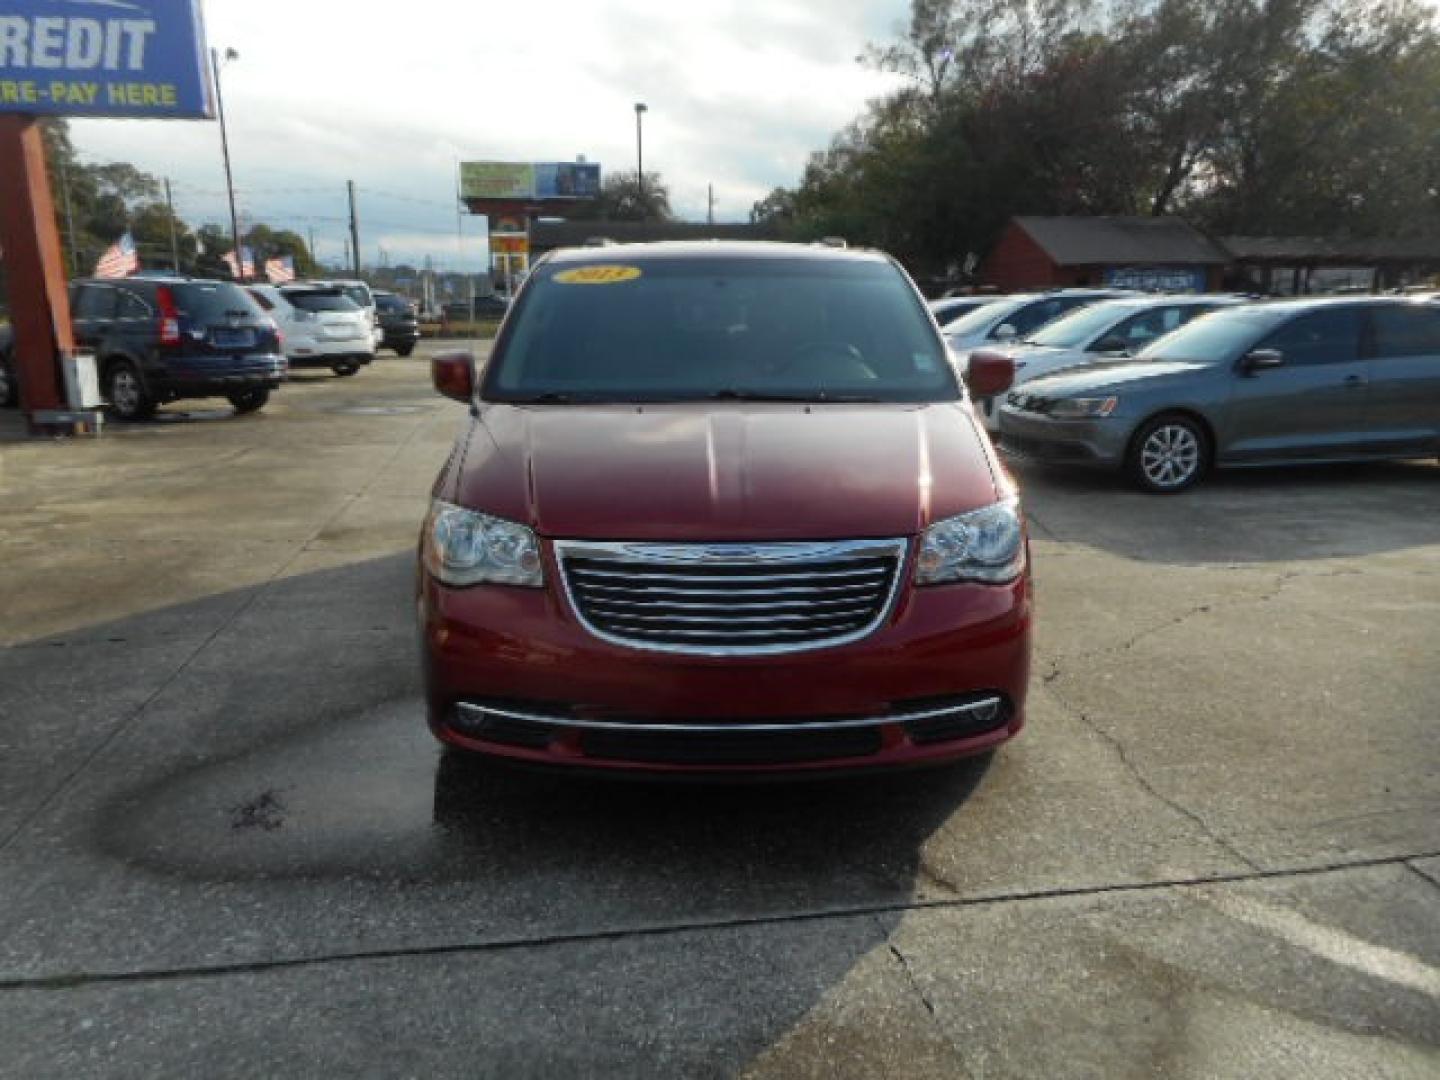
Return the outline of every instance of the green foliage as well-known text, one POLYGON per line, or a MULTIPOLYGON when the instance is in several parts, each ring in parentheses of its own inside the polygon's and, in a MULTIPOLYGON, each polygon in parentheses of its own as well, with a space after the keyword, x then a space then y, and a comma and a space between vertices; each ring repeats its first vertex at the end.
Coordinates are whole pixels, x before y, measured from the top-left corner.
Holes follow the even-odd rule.
POLYGON ((888 248, 921 272, 936 273, 991 245, 1014 214, 1182 214, 1221 233, 1399 235, 1440 230, 1440 39, 1431 10, 1413 0, 1117 0, 912 0, 910 23, 899 41, 869 49, 866 62, 902 77, 902 86, 837 135, 828 149, 813 155, 796 189, 778 189, 754 206, 751 219, 772 223, 797 240, 833 234, 888 248))
POLYGON ((573 216, 578 219, 591 219, 625 221, 668 221, 673 219, 669 198, 669 189, 659 173, 646 171, 644 179, 643 198, 636 170, 612 172, 605 175, 598 198, 578 205, 573 216))
MULTIPOLYGON (((228 227, 209 223, 193 231, 182 219, 172 215, 163 198, 162 181, 128 163, 84 164, 78 158, 65 119, 47 118, 41 123, 67 267, 71 276, 88 275, 102 252, 125 232, 130 231, 146 269, 177 269, 172 252, 172 223, 181 272, 226 278, 230 271, 220 257, 232 249, 233 241, 228 227), (66 196, 75 233, 72 239, 66 225, 66 196), (75 265, 70 265, 72 247, 75 265)), ((294 258, 298 275, 313 275, 318 269, 302 236, 290 230, 274 230, 263 223, 254 225, 245 239, 262 266, 265 259, 287 254, 294 258)))

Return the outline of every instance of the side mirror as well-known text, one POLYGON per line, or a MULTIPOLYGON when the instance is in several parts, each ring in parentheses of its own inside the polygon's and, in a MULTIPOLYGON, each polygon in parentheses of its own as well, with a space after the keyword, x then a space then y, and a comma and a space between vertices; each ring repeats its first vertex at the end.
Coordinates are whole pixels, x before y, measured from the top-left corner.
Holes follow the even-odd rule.
POLYGON ((1010 341, 1016 338, 1018 334, 1017 328, 1009 323, 1002 323, 993 331, 991 336, 998 341, 1010 341))
POLYGON ((1107 336, 1094 344, 1091 351, 1100 354, 1128 354, 1130 350, 1130 342, 1118 336, 1107 336))
POLYGON ((455 351, 435 355, 431 362, 433 386, 441 395, 463 403, 471 402, 475 389, 475 360, 472 353, 465 351, 455 351))
POLYGON ((972 396, 978 398, 994 398, 1008 391, 1014 382, 1016 368, 1014 359, 1003 354, 979 350, 971 353, 967 365, 966 382, 972 396))
POLYGON ((1272 349, 1256 349, 1245 355, 1242 361, 1242 370, 1248 375, 1252 375, 1260 371, 1279 367, 1284 364, 1284 355, 1280 350, 1272 349))

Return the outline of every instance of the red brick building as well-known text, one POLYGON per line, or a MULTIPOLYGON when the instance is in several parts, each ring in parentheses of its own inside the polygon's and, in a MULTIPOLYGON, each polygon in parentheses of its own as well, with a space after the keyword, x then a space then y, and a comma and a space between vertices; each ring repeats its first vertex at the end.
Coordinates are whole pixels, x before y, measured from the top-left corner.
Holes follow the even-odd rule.
POLYGON ((1219 289, 1230 255, 1187 222, 1177 217, 1053 217, 1023 216, 1013 218, 979 269, 980 282, 1004 292, 1068 286, 1112 286, 1171 291, 1213 291, 1219 289))

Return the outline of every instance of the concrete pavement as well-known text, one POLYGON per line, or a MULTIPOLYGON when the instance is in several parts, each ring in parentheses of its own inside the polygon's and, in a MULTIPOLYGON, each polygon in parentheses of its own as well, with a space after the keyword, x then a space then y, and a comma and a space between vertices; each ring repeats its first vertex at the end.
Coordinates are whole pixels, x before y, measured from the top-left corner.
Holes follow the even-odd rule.
POLYGON ((1041 618, 1029 730, 995 757, 943 772, 800 786, 655 788, 446 766, 422 726, 410 598, 415 536, 433 476, 465 411, 429 392, 422 360, 386 358, 352 380, 304 376, 255 418, 170 405, 162 422, 71 444, 0 441, 0 1003, 0 1075, 398 1075, 1433 1076, 1440 1066, 1440 467, 1430 464, 1226 476, 1178 499, 1147 498, 1106 477, 1019 470, 1033 520, 1041 618))

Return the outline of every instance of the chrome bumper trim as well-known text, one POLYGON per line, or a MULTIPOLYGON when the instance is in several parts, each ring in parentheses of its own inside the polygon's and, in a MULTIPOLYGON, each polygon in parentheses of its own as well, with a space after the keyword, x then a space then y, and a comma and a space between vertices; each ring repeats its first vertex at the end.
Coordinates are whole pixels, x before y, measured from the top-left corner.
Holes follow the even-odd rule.
POLYGON ((932 709, 870 717, 796 722, 766 722, 686 723, 630 721, 603 721, 545 715, 462 702, 456 705, 457 711, 478 721, 488 716, 504 719, 522 721, 555 728, 636 733, 748 734, 786 732, 819 732, 874 727, 949 716, 970 716, 990 711, 998 719, 1003 702, 999 695, 991 695, 973 701, 932 709))

